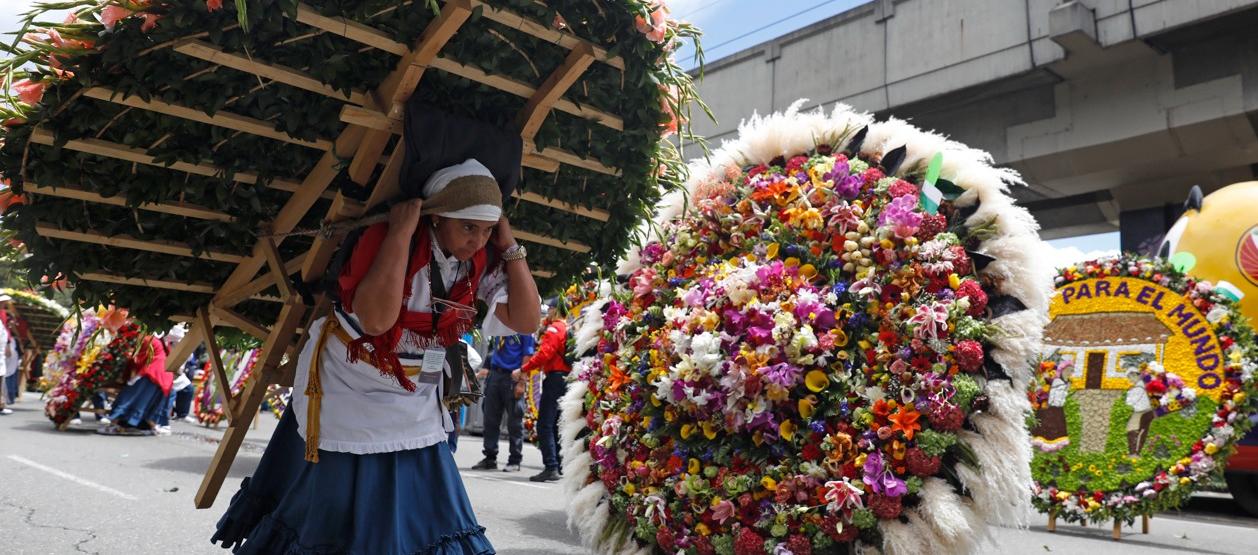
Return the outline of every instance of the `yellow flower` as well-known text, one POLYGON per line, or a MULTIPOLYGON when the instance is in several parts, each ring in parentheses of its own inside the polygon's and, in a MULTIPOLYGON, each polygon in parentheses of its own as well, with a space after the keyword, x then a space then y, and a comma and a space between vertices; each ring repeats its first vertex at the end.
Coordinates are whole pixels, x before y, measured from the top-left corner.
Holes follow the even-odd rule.
POLYGON ((629 495, 634 495, 636 488, 633 483, 628 483, 623 486, 624 492, 629 495))
POLYGON ((716 438, 718 431, 717 426, 710 422, 704 422, 701 426, 705 437, 709 440, 712 440, 716 438))
POLYGON ((698 533, 703 536, 708 536, 711 532, 709 527, 704 523, 699 523, 695 528, 698 533))
POLYGON ((682 439, 688 439, 693 433, 695 429, 693 424, 688 423, 681 426, 680 433, 682 439))
MULTIPOLYGON (((849 341, 849 337, 844 330, 835 328, 831 333, 834 337, 835 345, 838 347, 845 347, 849 341)), ((846 354, 846 351, 842 352, 846 354)))
POLYGON ((810 279, 817 275, 817 271, 814 265, 810 264, 805 264, 800 267, 799 271, 800 275, 808 279, 810 279))
POLYGON ((960 278, 957 274, 953 273, 948 276, 949 284, 950 288, 955 290, 959 288, 961 283, 960 278))
POLYGON ((792 441, 797 428, 793 421, 789 420, 784 420, 779 426, 779 433, 782 438, 788 441, 792 441))
POLYGON ((687 472, 691 474, 699 474, 702 470, 700 461, 694 457, 689 460, 687 472))
POLYGON ((829 378, 821 370, 812 370, 806 375, 805 380, 806 385, 809 390, 815 393, 823 391, 829 384, 829 378))
POLYGON ((800 265, 800 260, 796 257, 789 257, 784 260, 784 265, 788 267, 795 267, 800 265))
POLYGON ((1191 483, 1192 482, 1190 478, 1186 477, 1181 477, 1179 483, 1180 481, 1180 485, 1187 485, 1191 483))
POLYGON ((777 257, 780 247, 778 243, 772 243, 767 246, 766 257, 769 259, 774 259, 777 257))
POLYGON ((1212 455, 1216 454, 1219 450, 1218 446, 1212 443, 1205 445, 1204 450, 1208 455, 1212 455))
POLYGON ((1058 500, 1063 501, 1067 500, 1071 496, 1070 492, 1064 491, 1059 491, 1056 496, 1058 500))
POLYGON ((768 476, 764 476, 760 482, 760 484, 763 488, 767 490, 774 491, 777 489, 777 483, 772 477, 768 476))
POLYGON ((802 418, 806 419, 810 419, 815 410, 815 406, 817 401, 816 396, 810 394, 809 396, 799 399, 798 404, 798 409, 802 418))
POLYGON ((1246 398, 1245 392, 1236 392, 1233 396, 1233 401, 1236 403, 1243 403, 1246 398))

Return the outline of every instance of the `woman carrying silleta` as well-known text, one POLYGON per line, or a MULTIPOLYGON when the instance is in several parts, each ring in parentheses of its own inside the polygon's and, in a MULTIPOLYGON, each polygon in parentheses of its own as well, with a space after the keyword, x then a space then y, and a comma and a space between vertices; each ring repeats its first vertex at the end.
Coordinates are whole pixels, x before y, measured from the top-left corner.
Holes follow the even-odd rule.
POLYGON ((315 321, 298 363, 292 405, 282 418, 253 477, 243 481, 212 540, 241 553, 483 554, 495 552, 476 519, 445 439, 454 426, 444 402, 443 377, 458 354, 459 338, 475 325, 475 301, 482 300, 490 307, 481 328, 487 336, 533 332, 539 325, 540 299, 525 257, 502 213, 502 194, 491 172, 474 159, 435 172, 423 185, 421 197, 392 206, 388 221, 365 229, 338 278, 340 301, 331 316, 315 321))

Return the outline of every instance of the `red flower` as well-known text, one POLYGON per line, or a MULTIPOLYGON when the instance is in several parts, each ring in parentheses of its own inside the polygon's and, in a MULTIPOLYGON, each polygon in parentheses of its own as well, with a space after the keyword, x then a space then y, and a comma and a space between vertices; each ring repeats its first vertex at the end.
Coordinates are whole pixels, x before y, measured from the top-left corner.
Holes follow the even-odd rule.
POLYGON ((802 535, 797 534, 789 537, 785 544, 787 549, 788 549, 795 555, 812 555, 812 547, 810 541, 802 535))
POLYGON ((947 218, 941 214, 924 215, 924 217, 916 235, 921 240, 928 240, 943 232, 947 229, 947 218))
POLYGON ((938 472, 941 465, 941 457, 927 455, 923 450, 918 447, 910 447, 906 453, 906 465, 909 472, 917 476, 925 477, 934 475, 938 472))
POLYGON ((909 182, 902 180, 898 180, 890 186, 888 190, 889 194, 892 198, 896 198, 909 195, 918 195, 918 188, 909 182))
POLYGON ((950 251, 953 257, 952 261, 954 272, 960 275, 967 275, 973 272, 972 262, 964 247, 958 245, 950 247, 950 251))
POLYGON ((207 11, 211 12, 219 10, 222 8, 222 0, 206 0, 207 11))
POLYGON ((700 535, 694 538, 693 539, 692 545, 698 555, 715 555, 715 549, 708 537, 700 535))
POLYGON ((929 416, 930 423, 935 430, 949 432, 959 430, 962 426, 966 416, 958 406, 948 404, 939 406, 933 409, 929 416))
POLYGON ((967 314, 976 317, 981 315, 986 309, 989 299, 979 283, 973 280, 966 280, 961 283, 956 292, 957 297, 968 299, 970 305, 967 314))
POLYGON ((902 510, 901 497, 892 497, 876 494, 871 494, 868 500, 868 507, 879 519, 894 519, 899 517, 902 510))
POLYGON ((978 342, 974 340, 963 340, 956 345, 954 355, 957 363, 963 371, 970 372, 976 371, 982 367, 984 360, 984 354, 982 345, 978 342))
POLYGON ((735 555, 764 555, 766 552, 764 546, 764 539, 749 528, 744 527, 740 531, 735 541, 734 548, 735 555))
POLYGON ((802 449, 801 456, 808 461, 816 461, 820 459, 823 454, 818 445, 812 442, 808 442, 802 449))
POLYGON ((767 171, 768 167, 764 164, 760 164, 753 167, 747 171, 747 177, 750 178, 761 174, 767 171))
POLYGON ((666 551, 670 552, 674 550, 675 546, 675 536, 671 529, 666 526, 662 526, 657 530, 656 537, 656 541, 659 546, 666 551))
POLYGON ((785 171, 789 174, 793 174, 802 167, 808 160, 808 156, 796 156, 787 161, 785 171))
POLYGON ((1167 388, 1165 383, 1160 380, 1155 379, 1146 384, 1145 387, 1147 393, 1152 396, 1161 396, 1165 394, 1167 388))

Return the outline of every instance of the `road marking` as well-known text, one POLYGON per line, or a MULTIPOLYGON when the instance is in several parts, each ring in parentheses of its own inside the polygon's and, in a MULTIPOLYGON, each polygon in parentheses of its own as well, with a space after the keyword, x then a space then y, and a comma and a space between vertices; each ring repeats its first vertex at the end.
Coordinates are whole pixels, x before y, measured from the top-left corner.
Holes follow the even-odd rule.
POLYGON ((527 483, 518 481, 473 474, 466 474, 465 477, 468 477, 485 480, 499 482, 540 489, 552 489, 546 486, 531 483, 527 483))
POLYGON ((138 498, 123 492, 108 487, 41 464, 16 455, 8 455, 8 458, 15 461, 71 481, 90 488, 117 496, 127 500, 137 501, 138 498))

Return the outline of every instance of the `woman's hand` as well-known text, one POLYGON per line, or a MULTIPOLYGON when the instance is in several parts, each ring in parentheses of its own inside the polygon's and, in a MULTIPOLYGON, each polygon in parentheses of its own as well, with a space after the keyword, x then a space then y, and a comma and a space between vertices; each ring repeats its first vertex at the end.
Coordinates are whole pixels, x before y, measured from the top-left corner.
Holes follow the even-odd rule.
POLYGON ((496 226, 491 239, 491 242, 497 251, 501 252, 517 244, 512 232, 509 222, 506 216, 502 216, 496 226))
POLYGON ((419 198, 415 198, 394 205, 390 208, 388 221, 389 225, 389 234, 400 238, 404 238, 408 241, 415 231, 419 223, 423 201, 419 198))

